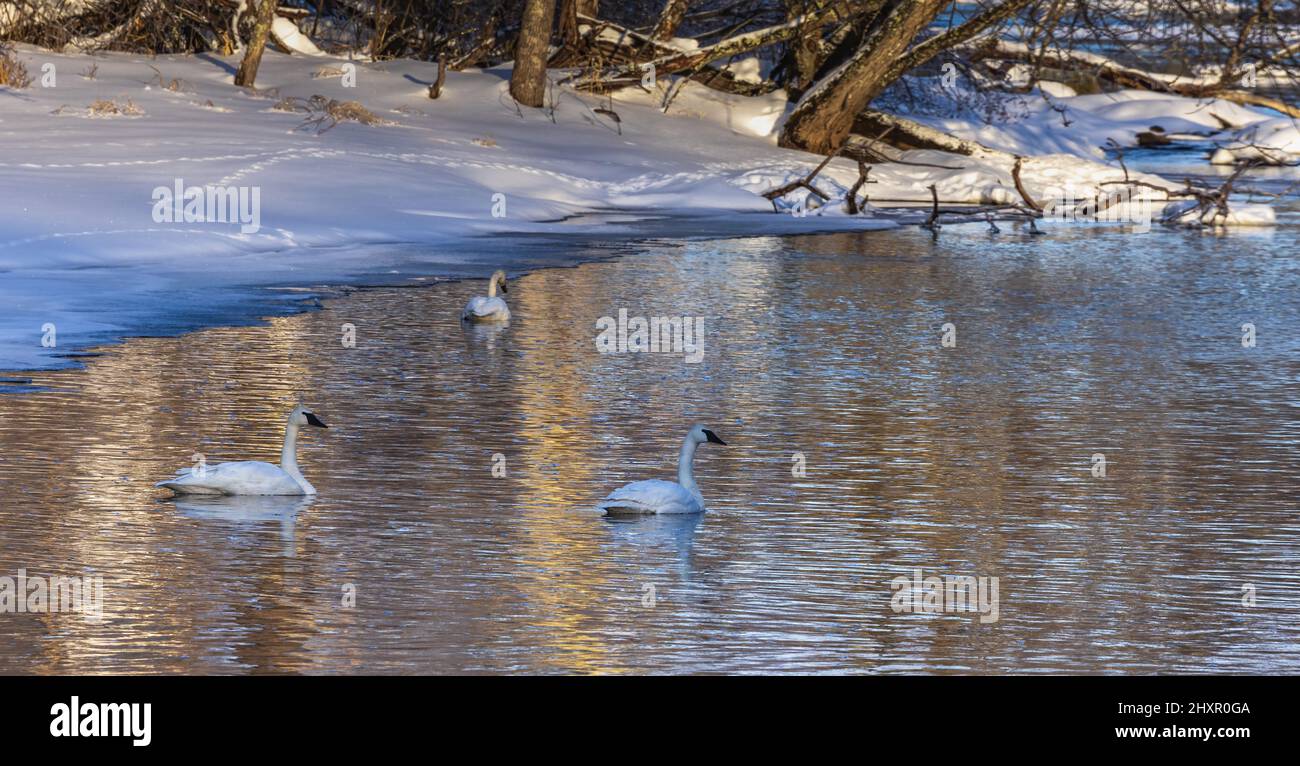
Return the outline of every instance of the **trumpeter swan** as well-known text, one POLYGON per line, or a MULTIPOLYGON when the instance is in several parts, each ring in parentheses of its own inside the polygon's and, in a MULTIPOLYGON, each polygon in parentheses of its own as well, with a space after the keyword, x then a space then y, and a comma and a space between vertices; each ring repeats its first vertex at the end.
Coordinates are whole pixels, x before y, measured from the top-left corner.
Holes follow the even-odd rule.
POLYGON ((299 427, 309 425, 327 429, 327 425, 300 404, 288 415, 280 466, 258 461, 244 461, 182 469, 177 472, 177 478, 159 482, 154 486, 167 488, 178 494, 233 495, 316 495, 316 490, 303 476, 299 470, 296 458, 296 443, 299 427))
POLYGON ((699 513, 705 510, 704 501, 693 476, 693 457, 698 444, 707 442, 726 445, 715 433, 696 423, 687 433, 681 447, 678 464, 678 481, 650 480, 637 481, 626 485, 608 495, 599 505, 606 515, 625 514, 680 514, 699 513))
POLYGON ((498 286, 503 294, 508 292, 506 281, 506 273, 502 270, 498 270, 490 278, 487 296, 474 296, 467 303, 462 313, 462 321, 485 322, 502 322, 510 320, 510 311, 505 301, 496 294, 498 286))

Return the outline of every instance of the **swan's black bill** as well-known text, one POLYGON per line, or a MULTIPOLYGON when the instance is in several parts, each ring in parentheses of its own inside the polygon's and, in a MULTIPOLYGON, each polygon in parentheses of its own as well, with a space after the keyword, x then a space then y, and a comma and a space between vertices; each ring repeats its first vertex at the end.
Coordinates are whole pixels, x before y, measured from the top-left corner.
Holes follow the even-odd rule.
POLYGON ((307 412, 302 414, 304 414, 309 425, 324 428, 328 428, 328 426, 316 416, 313 413, 307 412))
POLYGON ((705 435, 708 442, 726 446, 726 442, 720 439, 715 433, 708 429, 704 429, 703 432, 705 435))
POLYGON ((503 281, 499 285, 500 289, 503 294, 509 292, 507 285, 503 281))

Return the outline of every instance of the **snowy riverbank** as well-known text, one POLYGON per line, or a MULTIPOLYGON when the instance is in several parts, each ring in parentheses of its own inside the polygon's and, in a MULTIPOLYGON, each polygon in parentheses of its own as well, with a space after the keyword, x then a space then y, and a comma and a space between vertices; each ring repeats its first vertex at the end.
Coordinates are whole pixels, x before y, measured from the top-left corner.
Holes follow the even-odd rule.
MULTIPOLYGON (((465 245, 467 237, 490 234, 626 232, 617 223, 582 215, 609 210, 704 217, 723 234, 880 228, 894 225, 883 218, 844 215, 834 198, 818 216, 776 215, 761 193, 807 173, 821 158, 776 147, 774 135, 787 108, 782 95, 743 99, 688 84, 665 116, 656 106, 658 95, 630 92, 612 102, 558 88, 554 110, 518 109, 506 92, 508 69, 449 73, 439 100, 426 97, 437 66, 413 61, 362 62, 267 53, 254 94, 231 85, 236 59, 211 56, 64 55, 22 46, 18 49, 34 80, 26 90, 0 90, 0 369, 60 365, 59 353, 126 334, 176 331, 217 321, 233 310, 263 312, 275 301, 249 288, 406 279, 409 274, 486 274, 497 266, 538 265, 500 245, 465 245), (376 122, 305 126, 300 106, 313 96, 361 103, 376 122), (232 190, 224 222, 186 221, 225 204, 208 187, 232 190), (57 345, 41 344, 46 323, 56 327, 57 345), (188 210, 184 189, 207 190, 188 210)), ((1004 162, 915 151, 906 156, 929 165, 874 165, 866 192, 873 200, 926 200, 931 183, 945 202, 1012 202, 1018 199, 1004 162)), ((1036 197, 1068 184, 1083 193, 1124 173, 1096 155, 1046 143, 1037 148, 1061 153, 1035 157, 1024 166, 1023 184, 1036 197)), ((820 188, 841 196, 857 177, 857 164, 838 158, 817 177, 820 188)), ((1185 98, 1175 110, 1193 113, 1185 98)))

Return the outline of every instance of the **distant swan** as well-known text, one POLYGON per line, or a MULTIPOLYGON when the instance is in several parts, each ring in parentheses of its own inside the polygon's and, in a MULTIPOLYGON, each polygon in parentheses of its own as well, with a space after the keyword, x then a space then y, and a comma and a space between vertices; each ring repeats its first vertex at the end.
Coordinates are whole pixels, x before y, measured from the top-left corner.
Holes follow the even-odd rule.
POLYGON ((180 469, 176 478, 160 482, 154 486, 168 488, 178 495, 189 494, 222 495, 316 495, 316 490, 300 473, 296 459, 296 442, 299 426, 309 425, 324 428, 328 426, 300 404, 288 416, 280 466, 258 461, 229 462, 207 467, 180 469))
POLYGON ((646 480, 630 483, 608 495, 599 505, 606 515, 625 514, 682 514, 699 513, 705 510, 704 501, 693 476, 693 457, 698 444, 706 442, 726 445, 715 433, 697 424, 690 429, 684 440, 679 454, 677 482, 658 480, 646 480))
POLYGON ((497 322, 503 322, 510 320, 510 311, 505 301, 496 294, 498 286, 503 294, 508 292, 506 284, 506 273, 499 269, 490 277, 487 296, 473 296, 466 305, 462 313, 462 321, 497 322))

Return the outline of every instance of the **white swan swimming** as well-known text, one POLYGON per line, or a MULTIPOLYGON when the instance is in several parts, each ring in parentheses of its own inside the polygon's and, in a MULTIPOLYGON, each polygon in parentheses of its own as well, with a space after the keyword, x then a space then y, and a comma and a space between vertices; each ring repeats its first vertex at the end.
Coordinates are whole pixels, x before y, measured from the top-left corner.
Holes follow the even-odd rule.
POLYGON ((462 321, 487 322, 503 322, 510 320, 510 312, 505 300, 497 296, 496 291, 499 286, 503 294, 508 292, 506 284, 506 273, 502 270, 498 270, 490 278, 487 296, 475 296, 470 299, 463 310, 461 317, 462 321))
POLYGON ((326 424, 300 404, 288 416, 280 466, 258 461, 231 462, 197 468, 187 468, 177 471, 177 478, 159 482, 154 486, 168 488, 178 495, 189 494, 222 495, 316 495, 316 490, 303 476, 299 470, 296 458, 296 443, 299 427, 306 425, 327 428, 326 424))
POLYGON ((679 454, 677 482, 658 480, 645 480, 630 483, 613 492, 600 502, 599 506, 607 515, 624 514, 682 514, 699 513, 705 510, 704 501, 693 476, 693 458, 697 445, 706 442, 724 445, 727 444, 713 432, 698 424, 689 430, 684 440, 679 454))

